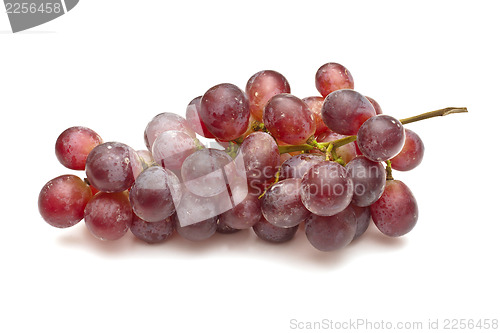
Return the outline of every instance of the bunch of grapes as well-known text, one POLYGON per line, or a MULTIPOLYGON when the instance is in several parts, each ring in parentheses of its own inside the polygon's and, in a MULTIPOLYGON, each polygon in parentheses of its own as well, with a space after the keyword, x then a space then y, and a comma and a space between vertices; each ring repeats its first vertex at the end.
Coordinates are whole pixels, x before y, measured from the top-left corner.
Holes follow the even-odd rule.
POLYGON ((418 219, 417 203, 411 191, 402 181, 393 179, 392 170, 408 171, 418 166, 423 159, 424 145, 419 136, 402 125, 410 122, 451 113, 466 112, 466 108, 447 108, 400 120, 384 114, 376 101, 355 91, 352 75, 343 65, 328 62, 316 72, 316 86, 321 95, 301 99, 291 94, 289 81, 277 71, 265 70, 254 74, 248 81, 245 91, 232 84, 224 83, 210 88, 204 95, 193 99, 187 106, 185 118, 173 113, 163 113, 154 117, 145 128, 144 139, 147 150, 135 150, 121 142, 105 142, 93 130, 83 127, 70 127, 56 139, 56 156, 63 165, 72 170, 85 170, 86 178, 82 179, 74 175, 64 175, 49 181, 40 192, 38 206, 43 219, 55 228, 71 227, 83 219, 90 233, 101 240, 115 240, 124 236, 129 229, 137 238, 149 243, 163 242, 176 233, 191 241, 203 241, 218 232, 228 234, 251 228, 260 239, 280 244, 292 239, 302 223, 308 240, 319 251, 332 251, 346 246, 365 232, 372 221, 383 234, 392 237, 402 236, 413 229, 418 219))

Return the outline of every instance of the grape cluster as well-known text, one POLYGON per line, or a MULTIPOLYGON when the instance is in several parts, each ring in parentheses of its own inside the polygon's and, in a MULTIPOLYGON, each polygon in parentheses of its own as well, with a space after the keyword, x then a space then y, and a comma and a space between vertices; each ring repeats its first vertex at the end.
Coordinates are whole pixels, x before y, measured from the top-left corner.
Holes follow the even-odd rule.
POLYGON ((83 219, 91 234, 102 240, 117 240, 130 231, 138 238, 150 244, 165 241, 175 233, 191 241, 202 241, 217 233, 229 234, 251 228, 259 238, 276 244, 292 240, 302 222, 308 240, 317 250, 330 251, 344 247, 362 235, 372 221, 383 234, 393 237, 401 236, 414 229, 418 216, 417 203, 410 189, 402 182, 392 178, 392 169, 406 171, 417 167, 423 159, 424 145, 417 134, 403 127, 410 119, 402 121, 384 114, 376 101, 354 90, 353 76, 345 67, 335 62, 320 66, 316 74, 316 86, 321 95, 302 99, 290 94, 290 83, 277 71, 265 70, 251 76, 244 91, 232 84, 225 83, 214 86, 188 104, 185 118, 173 113, 163 113, 156 116, 147 124, 144 132, 145 150, 135 150, 121 142, 105 142, 93 130, 82 127, 70 127, 57 138, 55 147, 58 160, 69 169, 86 171, 85 180, 73 175, 64 175, 51 180, 41 190, 38 203, 39 211, 46 222, 55 227, 66 228, 74 225, 83 219))

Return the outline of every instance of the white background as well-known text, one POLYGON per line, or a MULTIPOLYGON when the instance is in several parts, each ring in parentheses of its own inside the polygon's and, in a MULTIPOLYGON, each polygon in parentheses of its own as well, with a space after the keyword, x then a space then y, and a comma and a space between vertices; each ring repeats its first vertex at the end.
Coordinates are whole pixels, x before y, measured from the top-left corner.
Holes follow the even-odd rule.
POLYGON ((293 332, 290 321, 344 321, 364 319, 374 322, 422 321, 425 329, 429 320, 464 319, 500 319, 499 289, 498 144, 500 53, 498 49, 499 7, 495 1, 421 1, 412 3, 392 1, 171 1, 82 0, 71 12, 61 18, 22 33, 11 34, 6 13, 0 13, 0 94, 2 158, 1 169, 0 332, 293 332), (143 129, 155 114, 167 111, 183 114, 189 101, 217 83, 232 82, 243 88, 248 78, 258 70, 273 69, 285 74, 297 96, 317 95, 313 76, 320 65, 332 61, 345 65, 354 76, 355 89, 378 100, 385 113, 401 118, 448 106, 467 106, 471 112, 407 125, 421 135, 427 148, 423 164, 412 172, 395 174, 411 188, 419 203, 420 217, 415 230, 398 240, 384 237, 372 226, 361 240, 336 253, 322 253, 311 248, 302 231, 291 243, 275 246, 259 241, 250 231, 228 236, 222 234, 198 245, 178 238, 153 247, 134 240, 130 234, 117 242, 98 242, 86 232, 84 222, 66 231, 52 228, 40 218, 37 208, 38 192, 49 179, 70 172, 58 164, 54 154, 55 139, 65 128, 80 124, 94 129, 107 141, 120 141, 143 150, 143 129))

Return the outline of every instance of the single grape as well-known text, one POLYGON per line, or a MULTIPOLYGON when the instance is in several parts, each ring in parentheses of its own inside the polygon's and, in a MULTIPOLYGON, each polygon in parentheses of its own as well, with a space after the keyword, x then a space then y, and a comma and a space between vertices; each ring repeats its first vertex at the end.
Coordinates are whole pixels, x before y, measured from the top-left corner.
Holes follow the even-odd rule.
MULTIPOLYGON (((346 163, 348 163, 354 158, 358 155, 356 149, 355 142, 351 142, 340 147, 336 149, 336 154, 346 163)), ((330 142, 338 140, 347 137, 344 135, 338 134, 329 130, 328 130, 316 138, 317 142, 330 142)))
POLYGON ((198 196, 209 197, 219 194, 226 190, 227 185, 233 180, 236 175, 236 166, 231 157, 225 151, 209 148, 196 151, 187 157, 182 165, 181 172, 182 178, 187 189, 198 196))
POLYGON ((356 217, 353 208, 349 206, 347 208, 333 216, 319 216, 312 213, 305 222, 305 230, 306 236, 312 246, 321 251, 333 251, 347 246, 353 239, 356 233, 357 225, 356 217))
POLYGON ((52 226, 59 228, 66 228, 74 225, 83 219, 85 207, 91 198, 92 194, 90 187, 78 177, 73 175, 64 175, 55 178, 46 183, 39 194, 38 203, 39 212, 45 221, 52 226))
POLYGON ((409 129, 405 129, 405 142, 403 147, 400 153, 391 159, 391 167, 396 170, 403 171, 408 171, 413 169, 417 167, 421 162, 423 158, 425 148, 423 142, 417 134, 409 129))
POLYGON ((246 229, 252 227, 261 217, 261 204, 258 198, 250 194, 248 194, 243 201, 230 210, 223 213, 219 216, 219 223, 230 227, 236 229, 246 229))
POLYGON ((196 151, 199 145, 201 145, 198 141, 186 133, 184 132, 171 130, 173 131, 167 131, 160 134, 153 145, 152 150, 153 157, 156 162, 157 163, 164 168, 174 170, 180 170, 185 159, 196 151))
POLYGON ((225 223, 219 218, 217 222, 217 228, 216 232, 220 233, 221 234, 232 234, 240 231, 243 229, 236 229, 231 227, 225 223))
POLYGON ((304 206, 301 200, 300 190, 301 188, 301 179, 293 178, 289 178, 275 183, 271 188, 267 190, 262 200, 261 208, 262 214, 268 222, 278 227, 289 228, 297 225, 308 217, 310 213, 304 206))
POLYGON ((353 204, 349 205, 353 209, 356 219, 356 230, 355 235, 353 240, 357 239, 358 238, 363 234, 365 233, 369 225, 371 220, 371 216, 370 209, 369 207, 359 207, 353 204))
POLYGON ((384 192, 379 200, 370 206, 371 215, 375 225, 385 235, 393 237, 398 237, 407 233, 413 229, 418 219, 418 208, 416 200, 411 191, 404 183, 398 180, 388 180, 386 184, 384 192))
POLYGON ((67 129, 63 132, 60 135, 56 140, 55 149, 56 156, 60 163, 69 169, 78 170, 85 170, 86 159, 90 152, 97 146, 102 143, 101 137, 94 131, 86 127, 76 126, 67 129))
POLYGON ((177 233, 187 240, 194 241, 200 241, 205 240, 211 237, 216 232, 217 228, 217 217, 215 216, 199 222, 185 226, 181 226, 176 214, 174 215, 175 225, 177 233))
POLYGON ((250 105, 250 110, 252 114, 258 121, 262 122, 263 110, 270 99, 275 95, 282 93, 290 93, 290 86, 286 78, 281 74, 272 70, 263 70, 253 75, 248 81, 246 87, 246 93, 248 97, 250 105))
POLYGON ((153 166, 143 171, 136 180, 130 191, 130 201, 135 214, 142 219, 148 222, 159 222, 164 220, 175 212, 175 205, 180 203, 182 193, 180 181, 172 171, 164 169, 158 166, 153 166))
POLYGON ((404 128, 400 121, 393 117, 386 115, 378 115, 367 120, 360 128, 357 137, 357 141, 358 147, 362 154, 371 160, 377 162, 389 160, 397 155, 403 148, 405 140, 405 133, 404 128))
POLYGON ((116 142, 107 142, 95 147, 88 156, 86 163, 86 174, 90 184, 100 191, 107 192, 121 192, 130 188, 139 174, 143 171, 141 160, 135 151, 127 145, 116 142))
POLYGON ((134 215, 129 200, 127 192, 120 192, 112 193, 98 192, 88 203, 85 209, 85 223, 92 235, 101 240, 116 240, 124 236, 128 230, 128 226, 132 221, 134 215))
POLYGON ((309 97, 302 99, 312 113, 315 121, 316 129, 314 135, 317 136, 324 132, 328 130, 328 128, 323 121, 321 114, 322 107, 324 102, 324 98, 323 97, 315 96, 311 96, 313 97, 309 97))
POLYGON ((205 124, 208 130, 216 137, 222 140, 227 141, 234 140, 241 136, 248 128, 250 113, 250 109, 248 100, 243 91, 233 84, 224 83, 215 86, 211 88, 203 95, 199 112, 200 117, 205 124))
POLYGON ((147 125, 144 134, 144 138, 145 144, 148 150, 152 151, 152 147, 158 136, 164 132, 172 130, 180 131, 185 133, 193 138, 197 137, 195 133, 191 128, 187 120, 180 116, 174 113, 167 112, 156 115, 147 125))
POLYGON ((381 107, 377 101, 370 97, 366 96, 365 96, 370 102, 374 108, 376 112, 377 116, 379 114, 383 114, 381 107))
POLYGON ((201 119, 199 115, 200 110, 201 106, 201 102, 202 96, 199 96, 192 100, 188 105, 186 109, 186 119, 189 126, 197 133, 202 136, 206 138, 216 138, 208 129, 205 124, 201 119))
POLYGON ((275 138, 288 144, 295 145, 302 144, 306 142, 310 136, 314 134, 316 129, 313 114, 302 100, 290 94, 279 94, 272 97, 264 108, 263 121, 267 129, 275 138))
POLYGON ((291 240, 295 235, 299 227, 299 224, 293 227, 285 228, 278 227, 270 223, 262 216, 258 222, 252 227, 256 235, 261 239, 268 242, 275 243, 283 243, 291 240))
POLYGON ((353 181, 348 175, 346 169, 338 163, 331 161, 325 161, 312 166, 302 179, 300 193, 301 199, 305 207, 314 214, 324 216, 332 216, 344 210, 350 204, 353 194, 353 181))
POLYGON ((316 73, 315 83, 316 81, 316 87, 323 97, 325 97, 332 92, 341 89, 354 89, 354 83, 353 78, 350 72, 343 66, 337 63, 326 63, 320 67, 316 73))
POLYGON ((345 135, 355 135, 363 123, 368 119, 376 115, 375 109, 369 101, 362 95, 354 90, 346 89, 337 90, 329 94, 325 99, 321 112, 323 120, 327 127, 334 132, 345 135))
POLYGON ((379 162, 372 161, 363 156, 358 156, 349 162, 346 166, 347 172, 353 183, 353 196, 352 201, 356 206, 365 207, 369 206, 379 199, 382 194, 383 193, 386 181, 386 172, 384 166, 379 162))
POLYGON ((278 146, 272 136, 264 132, 254 132, 245 139, 240 147, 238 159, 243 158, 247 181, 252 190, 257 188, 266 181, 274 178, 279 166, 280 158, 278 146))
POLYGON ((175 230, 175 223, 172 215, 166 219, 162 221, 153 223, 145 221, 136 215, 134 215, 132 220, 128 226, 131 232, 139 239, 143 241, 151 244, 158 243, 165 241, 168 237, 172 235, 175 230))
POLYGON ((280 180, 291 178, 297 178, 301 179, 308 170, 314 165, 325 161, 325 156, 321 154, 313 153, 305 153, 303 154, 296 155, 288 159, 281 165, 280 174, 280 180))

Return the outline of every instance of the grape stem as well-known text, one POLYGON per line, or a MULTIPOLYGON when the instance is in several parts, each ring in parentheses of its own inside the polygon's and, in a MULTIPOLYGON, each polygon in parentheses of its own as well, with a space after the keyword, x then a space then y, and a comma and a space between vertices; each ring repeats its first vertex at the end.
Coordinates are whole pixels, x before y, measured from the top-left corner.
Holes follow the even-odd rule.
POLYGON ((393 176, 392 175, 392 165, 390 160, 388 160, 384 163, 386 163, 386 180, 394 180, 393 176))
POLYGON ((439 116, 445 116, 450 114, 459 113, 464 113, 468 112, 468 111, 466 107, 449 107, 445 108, 425 113, 411 117, 400 119, 401 124, 406 124, 426 119, 439 116))

